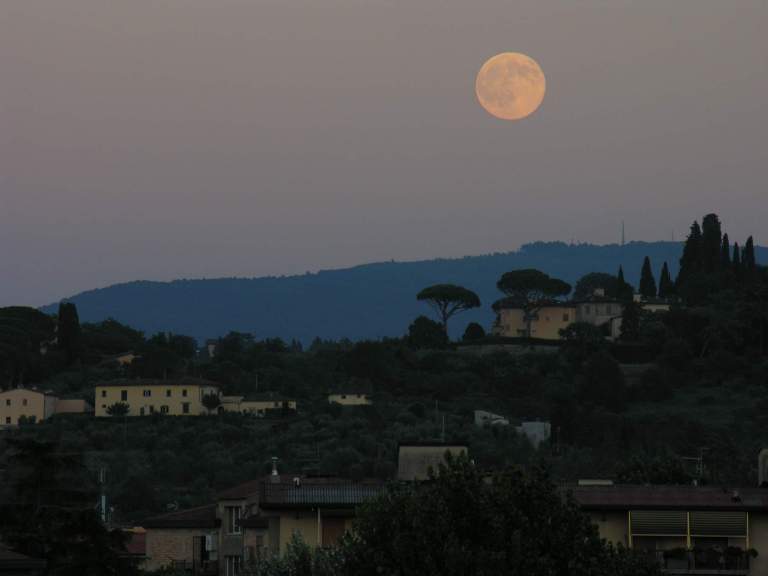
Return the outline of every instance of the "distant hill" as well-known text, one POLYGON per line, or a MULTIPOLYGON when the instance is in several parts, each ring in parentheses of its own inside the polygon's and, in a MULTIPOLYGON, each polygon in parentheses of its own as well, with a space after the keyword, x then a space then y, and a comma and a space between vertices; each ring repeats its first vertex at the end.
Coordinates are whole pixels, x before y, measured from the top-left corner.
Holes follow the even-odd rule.
MULTIPOLYGON (((683 244, 674 242, 632 242, 625 245, 569 245, 559 242, 525 244, 518 251, 452 259, 439 259, 411 262, 385 262, 295 276, 252 278, 229 278, 164 282, 136 281, 81 293, 66 299, 76 304, 82 321, 99 321, 110 317, 151 334, 162 330, 194 336, 200 340, 221 336, 232 330, 253 333, 259 338, 268 337, 296 338, 308 344, 314 337, 362 339, 404 335, 408 325, 417 315, 431 313, 427 306, 416 301, 415 295, 423 287, 437 283, 453 283, 465 286, 477 292, 483 304, 481 309, 458 315, 451 323, 452 337, 460 335, 469 321, 478 321, 488 329, 493 321, 492 303, 501 296, 494 285, 503 272, 518 268, 537 268, 572 283, 584 274, 594 271, 615 273, 622 264, 627 280, 637 286, 643 257, 650 256, 657 280, 662 263, 666 261, 675 277, 683 244)), ((757 248, 757 258, 761 262, 768 260, 768 249, 757 248)), ((47 312, 55 312, 57 304, 42 308, 47 312)))

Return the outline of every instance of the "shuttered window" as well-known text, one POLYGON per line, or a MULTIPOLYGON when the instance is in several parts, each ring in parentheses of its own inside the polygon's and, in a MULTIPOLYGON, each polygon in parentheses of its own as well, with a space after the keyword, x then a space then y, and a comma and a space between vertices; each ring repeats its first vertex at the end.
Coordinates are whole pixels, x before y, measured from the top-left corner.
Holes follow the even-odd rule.
POLYGON ((747 514, 744 512, 726 512, 700 511, 700 512, 690 512, 691 530, 691 535, 695 536, 746 537, 747 533, 747 514))
POLYGON ((687 515, 685 511, 643 511, 631 511, 631 534, 639 536, 647 535, 660 536, 686 536, 687 532, 687 515))

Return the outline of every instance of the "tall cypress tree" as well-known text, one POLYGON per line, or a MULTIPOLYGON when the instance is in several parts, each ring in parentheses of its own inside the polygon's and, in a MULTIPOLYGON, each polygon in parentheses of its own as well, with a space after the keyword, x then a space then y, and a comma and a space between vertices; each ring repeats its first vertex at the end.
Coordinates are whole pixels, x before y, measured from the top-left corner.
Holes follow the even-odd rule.
POLYGON ((729 270, 731 265, 731 251, 729 241, 728 233, 724 233, 722 238, 721 257, 721 269, 724 271, 729 270))
POLYGON ((738 273, 741 271, 741 253, 739 245, 736 241, 733 246, 732 267, 735 272, 738 273))
POLYGON ((690 228, 690 232, 684 244, 682 256, 680 260, 680 268, 677 279, 678 288, 687 278, 700 269, 700 259, 702 236, 701 230, 697 221, 694 221, 690 228))
POLYGON ((713 213, 705 216, 702 221, 702 233, 701 248, 702 252, 700 262, 704 271, 708 273, 716 273, 720 268, 722 243, 721 224, 717 215, 713 213))
POLYGON ((639 289, 640 294, 645 298, 655 298, 657 293, 657 286, 653 274, 649 257, 646 256, 642 265, 639 289))
POLYGON ((755 254, 753 240, 751 235, 747 240, 744 247, 742 255, 742 264, 744 268, 747 272, 753 272, 756 266, 755 254))
POLYGON ((619 270, 617 275, 616 298, 620 300, 631 300, 633 292, 632 286, 627 283, 624 278, 623 268, 620 264, 619 270))
POLYGON ((660 277, 658 289, 658 296, 661 298, 669 298, 673 295, 674 291, 674 285, 671 278, 666 260, 663 265, 660 277))
POLYGON ((58 313, 57 338, 58 346, 64 353, 69 365, 79 356, 80 348, 80 328, 79 317, 76 306, 72 303, 60 302, 58 313))

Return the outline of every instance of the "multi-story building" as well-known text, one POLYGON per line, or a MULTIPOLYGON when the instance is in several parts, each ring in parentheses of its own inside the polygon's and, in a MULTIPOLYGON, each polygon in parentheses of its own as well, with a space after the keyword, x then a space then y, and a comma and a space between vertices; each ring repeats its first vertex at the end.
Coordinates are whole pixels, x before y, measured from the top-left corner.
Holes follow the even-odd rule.
POLYGON ((83 399, 60 399, 49 391, 40 391, 34 388, 16 388, 0 392, 0 427, 9 426, 16 426, 21 422, 40 422, 56 414, 74 414, 87 413, 91 411, 91 406, 83 399))
POLYGON ((222 412, 235 412, 252 414, 260 416, 265 416, 268 412, 273 411, 296 410, 297 405, 295 400, 286 398, 270 393, 263 393, 265 394, 254 395, 246 397, 242 396, 222 396, 220 407, 222 412))
POLYGON ((575 500, 590 517, 605 540, 651 554, 661 565, 665 573, 700 575, 729 574, 733 576, 744 576, 768 573, 768 492, 762 488, 727 490, 721 487, 673 486, 594 485, 573 487, 571 491, 575 500))
POLYGON ((345 406, 354 406, 371 405, 372 401, 369 394, 365 392, 355 391, 343 391, 341 392, 332 393, 328 395, 328 402, 332 404, 337 404, 345 406))
POLYGON ((210 395, 220 396, 218 385, 210 381, 195 379, 182 379, 180 380, 114 380, 97 384, 95 388, 95 416, 100 417, 109 416, 108 410, 113 404, 126 404, 128 408, 128 416, 142 416, 158 413, 169 415, 201 415, 210 412, 203 403, 203 397, 210 395))

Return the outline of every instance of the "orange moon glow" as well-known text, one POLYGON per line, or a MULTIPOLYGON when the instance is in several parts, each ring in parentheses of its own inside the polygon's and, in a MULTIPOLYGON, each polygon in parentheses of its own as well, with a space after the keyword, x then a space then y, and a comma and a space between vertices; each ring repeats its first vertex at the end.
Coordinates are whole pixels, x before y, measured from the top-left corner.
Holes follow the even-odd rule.
POLYGON ((542 102, 546 91, 546 81, 543 71, 535 60, 522 53, 502 53, 492 57, 484 63, 477 75, 475 88, 478 101, 487 112, 498 118, 506 120, 518 120, 526 117, 535 112, 542 102))

